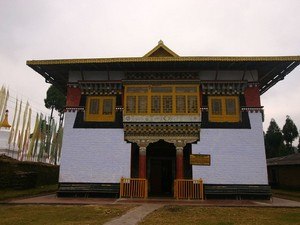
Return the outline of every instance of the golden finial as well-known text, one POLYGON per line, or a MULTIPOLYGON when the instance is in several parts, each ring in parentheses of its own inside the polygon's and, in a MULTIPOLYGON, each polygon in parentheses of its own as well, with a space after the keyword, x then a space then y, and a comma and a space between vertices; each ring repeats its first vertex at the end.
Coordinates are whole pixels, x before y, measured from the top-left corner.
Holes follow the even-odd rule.
POLYGON ((164 44, 162 40, 161 39, 158 43, 159 45, 163 45, 164 44))
POLYGON ((3 120, 1 124, 0 122, 0 129, 2 127, 6 128, 10 128, 11 126, 8 122, 8 112, 10 111, 6 110, 4 120, 3 120))

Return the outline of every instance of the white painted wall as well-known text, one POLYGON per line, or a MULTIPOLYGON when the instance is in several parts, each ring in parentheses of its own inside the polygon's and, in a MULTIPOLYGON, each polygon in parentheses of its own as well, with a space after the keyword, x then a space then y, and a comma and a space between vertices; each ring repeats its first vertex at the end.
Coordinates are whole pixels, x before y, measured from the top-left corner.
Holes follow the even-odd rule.
MULTIPOLYGON (((200 135, 200 142, 192 145, 192 154, 211 154, 211 166, 193 166, 193 179, 203 178, 205 184, 259 184, 268 185, 263 135, 261 113, 249 113, 249 117, 251 124, 251 129, 202 129, 200 135)), ((73 124, 75 119, 76 113, 68 112, 65 116, 65 126, 59 180, 61 182, 80 182, 103 183, 118 183, 121 177, 130 177, 130 168, 131 146, 124 141, 124 134, 123 129, 73 129, 73 124)))
POLYGON ((266 185, 268 184, 266 163, 261 113, 249 113, 249 117, 251 124, 251 129, 202 129, 200 133, 200 142, 192 145, 192 154, 211 154, 211 166, 193 166, 193 178, 195 179, 202 178, 205 184, 257 184, 266 185))
POLYGON ((67 112, 65 115, 65 122, 60 171, 59 182, 77 182, 100 183, 119 183, 121 177, 130 177, 130 168, 131 146, 124 141, 124 133, 123 129, 73 129, 73 126, 76 114, 72 112, 67 112))
MULTIPOLYGON (((10 132, 9 130, 0 130, 0 149, 9 149, 9 145, 8 143, 10 132)), ((3 129, 2 127, 1 129, 3 129)))

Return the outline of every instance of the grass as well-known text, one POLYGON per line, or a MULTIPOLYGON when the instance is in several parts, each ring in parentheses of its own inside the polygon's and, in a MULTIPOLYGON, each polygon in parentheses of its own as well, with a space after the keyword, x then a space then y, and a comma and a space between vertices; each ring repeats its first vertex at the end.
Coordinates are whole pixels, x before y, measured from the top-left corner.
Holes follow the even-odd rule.
POLYGON ((300 191, 291 190, 279 189, 272 189, 272 195, 273 197, 277 197, 291 200, 298 201, 300 202, 300 191))
POLYGON ((87 224, 91 225, 98 224, 102 224, 112 219, 112 218, 120 216, 128 210, 134 206, 127 205, 87 206, 65 206, 57 205, 59 206, 35 205, 25 205, 27 206, 18 205, 16 206, 0 205, 0 213, 1 217, 0 221, 0 225, 37 225, 41 224, 46 225, 75 225, 79 224, 82 225, 87 224))
POLYGON ((52 184, 54 185, 48 185, 40 186, 35 188, 22 190, 6 189, 0 189, 0 200, 4 200, 21 197, 37 195, 39 194, 46 193, 54 192, 58 189, 58 185, 56 184, 52 184))
POLYGON ((208 225, 234 225, 239 224, 248 225, 253 224, 262 225, 271 225, 300 224, 300 208, 257 208, 235 207, 210 207, 188 206, 166 206, 161 209, 157 210, 150 214, 139 224, 142 225, 155 225, 159 224, 186 225, 191 224, 195 225, 199 224, 208 225))

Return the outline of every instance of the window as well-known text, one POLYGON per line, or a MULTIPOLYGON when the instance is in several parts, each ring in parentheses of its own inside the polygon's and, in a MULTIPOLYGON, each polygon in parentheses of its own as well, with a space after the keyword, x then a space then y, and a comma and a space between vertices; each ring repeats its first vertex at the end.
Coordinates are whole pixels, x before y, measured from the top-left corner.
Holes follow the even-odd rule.
POLYGON ((148 96, 138 96, 138 113, 147 113, 148 104, 147 97, 148 96))
POLYGON ((151 113, 160 113, 161 109, 161 100, 160 96, 151 96, 151 113))
POLYGON ((163 96, 163 113, 172 113, 172 107, 173 103, 172 99, 172 95, 167 95, 163 96))
POLYGON ((186 96, 182 95, 176 95, 176 113, 185 113, 186 105, 186 96))
POLYGON ((136 96, 128 96, 127 99, 126 112, 131 113, 135 113, 136 111, 136 96))
POLYGON ((86 121, 102 122, 114 121, 115 119, 115 97, 107 96, 88 96, 87 99, 86 109, 85 118, 86 121))
POLYGON ((176 115, 181 114, 199 114, 199 89, 198 85, 126 85, 125 88, 125 114, 134 114, 141 115, 145 114, 149 115, 174 114, 176 115))
POLYGON ((239 122, 240 118, 239 104, 239 100, 237 96, 210 96, 208 97, 209 109, 209 121, 212 122, 239 122))
POLYGON ((211 114, 215 116, 222 116, 222 99, 220 98, 221 99, 216 98, 212 98, 211 101, 211 114))
POLYGON ((187 97, 188 105, 188 113, 197 113, 198 111, 198 101, 197 96, 189 96, 187 97))

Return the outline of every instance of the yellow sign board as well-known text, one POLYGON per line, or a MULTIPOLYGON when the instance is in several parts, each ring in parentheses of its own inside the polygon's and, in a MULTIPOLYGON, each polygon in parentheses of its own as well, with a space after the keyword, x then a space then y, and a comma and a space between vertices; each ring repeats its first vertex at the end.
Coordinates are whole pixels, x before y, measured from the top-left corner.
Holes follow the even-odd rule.
POLYGON ((197 165, 210 166, 210 161, 211 163, 210 156, 211 155, 195 154, 191 154, 190 157, 190 164, 193 165, 197 165))

